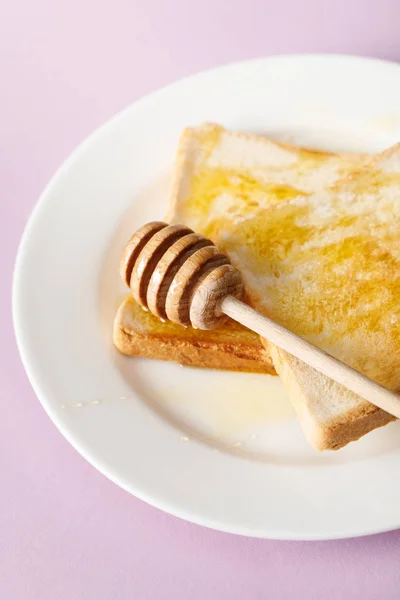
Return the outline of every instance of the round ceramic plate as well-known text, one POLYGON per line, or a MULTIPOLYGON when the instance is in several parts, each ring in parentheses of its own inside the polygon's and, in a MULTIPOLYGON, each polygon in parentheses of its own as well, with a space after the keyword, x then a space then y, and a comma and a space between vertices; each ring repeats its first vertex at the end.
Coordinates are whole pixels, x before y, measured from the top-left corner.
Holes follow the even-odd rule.
POLYGON ((146 220, 163 218, 167 204, 168 182, 180 133, 185 126, 213 121, 234 129, 267 134, 273 138, 309 146, 338 150, 373 152, 384 148, 400 140, 400 67, 385 62, 340 56, 285 56, 242 63, 199 74, 160 91, 132 105, 93 134, 62 166, 43 194, 26 229, 17 260, 14 284, 14 323, 22 359, 36 393, 53 422, 76 449, 99 470, 127 491, 170 513, 212 528, 253 536, 288 539, 318 539, 360 535, 394 528, 400 525, 400 440, 398 423, 383 428, 336 453, 318 453, 307 445, 277 377, 187 369, 175 364, 122 357, 112 346, 112 321, 125 291, 118 278, 119 253, 130 234, 146 220))

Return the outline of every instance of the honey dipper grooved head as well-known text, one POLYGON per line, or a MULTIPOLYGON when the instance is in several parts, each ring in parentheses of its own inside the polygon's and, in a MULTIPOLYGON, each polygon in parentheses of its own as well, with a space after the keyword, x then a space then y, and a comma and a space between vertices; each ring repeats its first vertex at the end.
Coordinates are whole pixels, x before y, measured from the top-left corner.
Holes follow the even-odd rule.
POLYGON ((123 282, 130 287, 133 296, 137 302, 157 316, 185 326, 191 325, 200 329, 214 329, 227 318, 219 311, 220 302, 229 294, 240 298, 243 293, 243 282, 240 274, 229 262, 228 258, 219 252, 210 240, 182 225, 170 225, 160 222, 152 222, 141 227, 131 238, 125 248, 121 259, 120 272, 123 282))

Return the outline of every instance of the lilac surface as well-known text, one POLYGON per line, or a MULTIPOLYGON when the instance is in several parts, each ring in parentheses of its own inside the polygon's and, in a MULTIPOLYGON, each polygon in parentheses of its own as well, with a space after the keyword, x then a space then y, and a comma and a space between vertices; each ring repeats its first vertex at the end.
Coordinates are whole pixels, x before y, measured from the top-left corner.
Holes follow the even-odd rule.
POLYGON ((395 599, 400 596, 400 531, 348 541, 308 543, 253 540, 210 531, 166 515, 123 492, 88 465, 56 431, 33 394, 19 360, 12 331, 10 289, 15 253, 24 225, 41 190, 59 164, 91 130, 127 104, 162 85, 208 67, 250 57, 291 52, 344 52, 400 60, 399 35, 400 6, 397 0, 338 0, 331 4, 318 0, 241 1, 139 0, 0 0, 0 163, 1 201, 0 269, 3 279, 3 293, 0 297, 0 414, 0 598, 6 600, 61 599, 196 599, 327 598, 395 599))

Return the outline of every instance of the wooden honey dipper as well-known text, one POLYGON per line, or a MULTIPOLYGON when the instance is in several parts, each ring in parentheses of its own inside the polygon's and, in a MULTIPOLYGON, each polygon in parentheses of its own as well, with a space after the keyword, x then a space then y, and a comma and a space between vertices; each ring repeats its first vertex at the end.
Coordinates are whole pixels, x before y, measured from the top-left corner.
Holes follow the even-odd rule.
POLYGON ((143 226, 134 234, 125 247, 121 261, 120 272, 123 281, 130 289, 135 300, 146 310, 163 320, 168 320, 186 327, 191 326, 199 329, 208 330, 218 327, 229 317, 257 333, 269 341, 360 396, 400 419, 400 395, 392 392, 256 311, 241 301, 244 291, 242 276, 230 263, 228 258, 219 252, 210 240, 182 225, 171 225, 161 222, 152 222, 143 226))

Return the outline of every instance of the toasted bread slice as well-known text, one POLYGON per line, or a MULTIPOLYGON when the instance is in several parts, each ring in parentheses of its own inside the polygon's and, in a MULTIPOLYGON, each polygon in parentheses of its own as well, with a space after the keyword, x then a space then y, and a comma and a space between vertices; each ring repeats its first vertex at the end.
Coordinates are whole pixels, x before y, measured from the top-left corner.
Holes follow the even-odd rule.
POLYGON ((258 335, 230 320, 223 329, 207 332, 188 328, 184 328, 169 322, 163 323, 149 313, 142 310, 132 297, 128 297, 122 303, 118 311, 114 324, 114 342, 117 348, 124 354, 177 362, 187 366, 213 368, 228 370, 260 373, 275 374, 275 370, 268 352, 265 349, 258 335))
MULTIPOLYGON (((376 158, 332 157, 309 172, 290 149, 281 148, 273 162, 275 188, 271 188, 271 173, 263 183, 266 170, 260 171, 257 158, 262 152, 253 139, 244 144, 229 144, 226 132, 217 130, 205 151, 203 142, 193 135, 183 139, 170 216, 172 222, 185 222, 195 229, 210 236, 243 274, 250 303, 259 310, 391 389, 400 388, 400 263, 399 220, 400 200, 400 150, 396 148, 376 158), (311 183, 323 190, 312 194, 311 183), (283 187, 283 199, 278 199, 283 187)), ((275 365, 291 395, 308 439, 318 449, 336 449, 390 421, 391 417, 288 355, 271 348, 275 365)))
MULTIPOLYGON (((184 131, 180 142, 172 192, 173 203, 171 217, 177 207, 176 218, 188 223, 197 231, 212 230, 216 223, 214 214, 207 215, 209 204, 227 187, 236 200, 230 208, 232 218, 251 208, 253 202, 261 202, 266 206, 300 194, 307 194, 331 183, 362 163, 364 158, 357 155, 344 156, 312 151, 274 142, 263 136, 249 135, 227 131, 215 124, 207 124, 196 128, 190 128, 184 131), (194 196, 183 205, 181 201, 192 185, 192 175, 200 188, 197 193, 202 196, 200 204, 194 196), (220 164, 212 166, 216 159, 220 164), (242 166, 244 156, 247 164, 242 166), (208 172, 208 161, 212 162, 208 172), (213 149, 220 154, 215 156, 213 149)), ((164 324, 144 312, 131 300, 126 300, 121 305, 114 323, 114 343, 121 352, 130 355, 177 361, 184 365, 275 374, 271 359, 256 335, 239 325, 231 322, 218 332, 203 334, 192 329, 187 330, 171 324, 164 324)))

